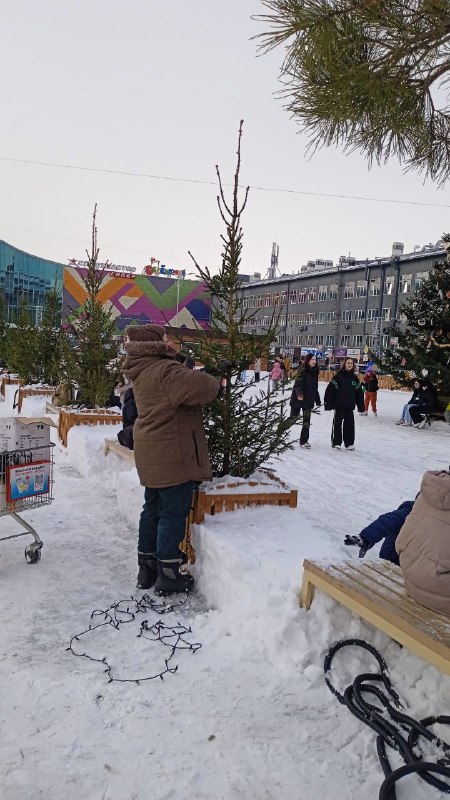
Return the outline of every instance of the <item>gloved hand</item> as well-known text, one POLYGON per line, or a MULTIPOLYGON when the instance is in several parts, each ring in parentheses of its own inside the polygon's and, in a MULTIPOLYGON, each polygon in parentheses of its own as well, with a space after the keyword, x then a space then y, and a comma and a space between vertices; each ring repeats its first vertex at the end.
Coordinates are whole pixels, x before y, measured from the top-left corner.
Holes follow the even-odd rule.
POLYGON ((344 544, 352 546, 359 547, 358 558, 364 558, 367 552, 373 546, 360 536, 349 536, 347 535, 344 540, 344 544))

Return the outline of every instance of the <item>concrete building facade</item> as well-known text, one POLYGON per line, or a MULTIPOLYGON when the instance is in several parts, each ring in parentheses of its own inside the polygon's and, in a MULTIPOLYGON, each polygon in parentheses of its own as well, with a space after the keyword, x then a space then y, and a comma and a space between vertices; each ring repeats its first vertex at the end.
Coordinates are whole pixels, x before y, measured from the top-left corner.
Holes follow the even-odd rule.
POLYGON ((342 258, 337 266, 321 261, 308 263, 301 272, 243 284, 241 289, 245 307, 250 315, 244 328, 248 333, 262 334, 272 319, 278 320, 277 345, 295 358, 308 351, 316 351, 320 357, 338 361, 348 355, 364 360, 369 349, 380 354, 389 346, 395 346, 396 342, 391 335, 392 326, 401 327, 405 320, 401 312, 401 304, 420 287, 434 261, 446 259, 446 250, 439 244, 425 246, 421 251, 402 255, 399 245, 390 257, 361 261, 342 258))

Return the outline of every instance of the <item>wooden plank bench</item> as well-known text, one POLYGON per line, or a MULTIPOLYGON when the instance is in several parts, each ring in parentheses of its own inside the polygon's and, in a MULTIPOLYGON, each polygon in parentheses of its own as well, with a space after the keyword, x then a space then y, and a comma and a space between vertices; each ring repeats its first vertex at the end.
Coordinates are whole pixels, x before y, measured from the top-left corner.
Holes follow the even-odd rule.
POLYGON ((114 453, 123 459, 135 464, 134 452, 128 448, 120 444, 118 440, 105 439, 104 445, 104 449, 105 457, 110 452, 114 453))
POLYGON ((401 569, 387 561, 360 562, 355 560, 332 564, 305 560, 303 566, 303 581, 300 596, 300 605, 309 610, 312 601, 315 587, 320 589, 362 618, 387 634, 393 639, 435 666, 441 671, 450 675, 450 618, 420 605, 407 595, 401 569))

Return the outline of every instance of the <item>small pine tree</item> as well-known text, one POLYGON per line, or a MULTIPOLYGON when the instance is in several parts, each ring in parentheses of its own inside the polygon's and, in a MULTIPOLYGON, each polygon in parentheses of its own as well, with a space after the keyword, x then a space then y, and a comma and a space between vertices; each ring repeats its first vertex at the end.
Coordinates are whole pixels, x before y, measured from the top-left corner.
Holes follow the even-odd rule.
POLYGON ((0 288, 0 367, 6 366, 6 361, 7 339, 8 330, 6 314, 6 305, 5 290, 0 288))
POLYGON ((41 321, 36 332, 37 368, 40 382, 55 386, 61 379, 67 360, 70 356, 71 350, 65 330, 61 327, 61 296, 56 287, 46 294, 41 321))
POLYGON ((88 259, 88 264, 83 281, 87 296, 85 303, 69 318, 69 329, 76 338, 77 342, 73 352, 72 378, 79 385, 79 398, 82 403, 91 407, 104 406, 120 371, 119 354, 119 343, 115 336, 116 331, 111 310, 105 309, 99 297, 105 274, 103 270, 97 267, 98 257, 96 218, 97 206, 95 206, 93 214, 91 252, 86 251, 88 259))
POLYGON ((254 311, 245 309, 240 287, 239 270, 241 262, 243 236, 241 218, 247 202, 249 187, 245 191, 243 202, 239 202, 239 181, 243 120, 239 129, 236 171, 231 205, 226 199, 219 169, 216 165, 219 186, 218 207, 226 232, 221 238, 223 243, 221 268, 217 275, 212 275, 208 267, 201 267, 190 252, 200 276, 212 295, 211 336, 202 346, 202 359, 206 367, 222 374, 224 383, 223 396, 204 409, 204 419, 210 457, 214 474, 221 476, 229 474, 241 477, 248 477, 269 458, 292 448, 289 433, 292 422, 286 415, 285 403, 272 394, 260 390, 254 393, 250 400, 243 398, 247 388, 239 382, 239 372, 253 363, 256 357, 268 354, 270 344, 276 337, 277 320, 273 318, 263 337, 253 337, 243 332, 244 327, 253 315, 254 311))
MULTIPOLYGON (((406 326, 405 330, 393 329, 391 335, 398 338, 398 347, 386 350, 382 362, 396 378, 405 386, 408 382, 405 376, 405 371, 412 371, 420 378, 423 370, 427 371, 429 377, 436 386, 441 397, 445 398, 450 395, 450 264, 448 259, 444 262, 435 261, 428 277, 414 294, 399 309, 406 317, 406 326)), ((450 235, 445 235, 442 240, 447 243, 450 256, 450 235)))
POLYGON ((39 360, 37 340, 37 328, 35 324, 25 296, 22 296, 19 301, 19 307, 8 330, 5 346, 5 358, 9 369, 16 374, 26 384, 31 384, 39 381, 39 360))

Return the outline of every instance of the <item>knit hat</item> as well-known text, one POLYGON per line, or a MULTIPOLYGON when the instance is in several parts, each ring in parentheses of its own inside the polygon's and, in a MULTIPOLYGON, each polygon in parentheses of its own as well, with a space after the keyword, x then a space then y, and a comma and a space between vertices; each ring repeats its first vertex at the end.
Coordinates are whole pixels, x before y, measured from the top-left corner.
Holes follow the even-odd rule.
POLYGON ((126 328, 126 334, 131 341, 162 341, 166 332, 163 327, 155 324, 147 324, 145 325, 132 325, 126 328))

